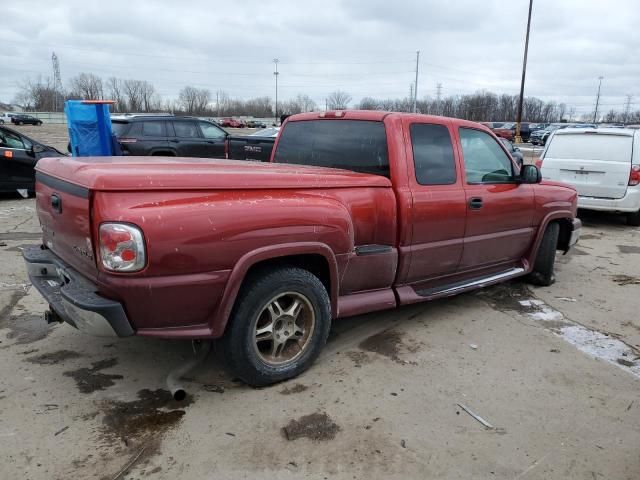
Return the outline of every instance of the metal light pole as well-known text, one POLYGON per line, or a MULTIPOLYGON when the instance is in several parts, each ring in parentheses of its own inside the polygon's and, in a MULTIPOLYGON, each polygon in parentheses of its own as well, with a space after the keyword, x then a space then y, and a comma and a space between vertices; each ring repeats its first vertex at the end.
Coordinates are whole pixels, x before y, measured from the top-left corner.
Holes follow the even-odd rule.
POLYGON ((526 34, 524 55, 521 82, 520 94, 519 98, 516 122, 515 143, 522 143, 521 130, 521 126, 523 105, 524 87, 525 83, 528 49, 530 28, 533 0, 529 0, 528 18, 526 34))
POLYGON ((597 120, 598 111, 599 105, 600 94, 601 88, 601 84, 604 77, 603 76, 599 76, 599 83, 597 93, 595 109, 594 113, 593 122, 595 124, 597 120))
POLYGON ((279 76, 278 67, 279 59, 275 58, 276 59, 273 59, 274 66, 275 88, 275 123, 277 126, 278 120, 278 74, 279 76))
POLYGON ((417 95, 418 85, 419 63, 419 57, 420 51, 416 51, 416 62, 415 81, 415 85, 413 95, 413 105, 412 109, 413 113, 417 113, 417 95))

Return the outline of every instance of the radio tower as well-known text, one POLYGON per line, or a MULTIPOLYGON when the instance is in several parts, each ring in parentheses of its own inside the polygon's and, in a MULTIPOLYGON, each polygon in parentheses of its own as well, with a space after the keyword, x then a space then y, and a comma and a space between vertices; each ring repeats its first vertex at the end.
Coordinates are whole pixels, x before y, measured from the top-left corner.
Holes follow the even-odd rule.
POLYGON ((53 110, 57 112, 58 110, 58 101, 59 97, 62 97, 62 84, 60 70, 59 61, 57 55, 52 51, 52 55, 53 81, 54 94, 53 105, 53 110))

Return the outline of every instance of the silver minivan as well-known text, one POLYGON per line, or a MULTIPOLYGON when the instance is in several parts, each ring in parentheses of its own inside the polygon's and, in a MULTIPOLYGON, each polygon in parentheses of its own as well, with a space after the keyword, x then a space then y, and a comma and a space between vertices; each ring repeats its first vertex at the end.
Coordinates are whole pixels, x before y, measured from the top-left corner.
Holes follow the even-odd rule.
POLYGON ((590 129, 564 129, 555 131, 548 141, 540 159, 543 179, 563 182, 574 186, 578 193, 578 207, 584 209, 618 212, 626 213, 628 225, 640 226, 640 130, 613 128, 590 129))

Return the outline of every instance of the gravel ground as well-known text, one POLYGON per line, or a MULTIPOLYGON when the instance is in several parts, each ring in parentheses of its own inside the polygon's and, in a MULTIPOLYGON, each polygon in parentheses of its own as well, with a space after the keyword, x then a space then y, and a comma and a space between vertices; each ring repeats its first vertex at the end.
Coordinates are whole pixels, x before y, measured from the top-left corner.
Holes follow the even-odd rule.
MULTIPOLYGON (((33 199, 0 198, 0 338, 0 478, 50 479, 83 478, 115 479, 292 478, 599 479, 640 479, 640 361, 639 278, 640 264, 640 229, 627 227, 616 215, 584 214, 583 239, 569 255, 557 257, 557 284, 539 289, 515 282, 444 300, 336 321, 327 347, 315 365, 298 379, 256 390, 231 379, 213 356, 184 382, 190 394, 184 402, 174 403, 163 385, 168 371, 191 355, 189 343, 137 338, 115 340, 87 336, 66 325, 46 326, 41 317, 47 306, 28 282, 20 255, 21 247, 38 242, 39 228, 33 199), (491 427, 486 427, 468 412, 483 418, 491 427)), ((22 127, 36 139, 50 127, 22 127)))

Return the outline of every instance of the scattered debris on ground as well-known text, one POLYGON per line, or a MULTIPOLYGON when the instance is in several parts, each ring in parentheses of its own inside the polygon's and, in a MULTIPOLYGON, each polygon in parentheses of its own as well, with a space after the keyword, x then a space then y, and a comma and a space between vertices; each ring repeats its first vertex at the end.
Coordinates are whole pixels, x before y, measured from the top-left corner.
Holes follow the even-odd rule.
POLYGON ((640 285, 640 278, 627 275, 612 275, 611 277, 614 282, 621 286, 632 285, 640 285))
POLYGON ((337 424, 333 422, 327 414, 319 412, 300 417, 298 420, 292 420, 282 429, 286 439, 290 441, 304 437, 316 441, 325 441, 334 439, 340 428, 337 424))
POLYGON ((286 387, 278 393, 285 395, 295 394, 300 393, 307 390, 308 388, 307 386, 299 383, 296 383, 296 384, 290 387, 286 387))

